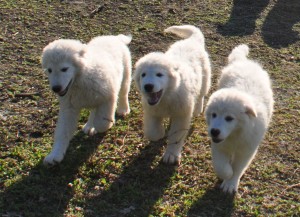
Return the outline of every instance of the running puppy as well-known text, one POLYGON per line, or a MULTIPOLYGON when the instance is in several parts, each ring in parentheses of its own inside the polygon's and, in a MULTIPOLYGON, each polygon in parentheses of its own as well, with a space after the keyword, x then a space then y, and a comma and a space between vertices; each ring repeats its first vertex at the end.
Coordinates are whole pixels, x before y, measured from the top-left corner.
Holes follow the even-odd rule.
POLYGON ((190 25, 174 26, 165 29, 165 33, 172 33, 184 39, 173 44, 166 53, 156 52, 148 54, 140 59, 136 64, 136 68, 134 78, 137 87, 142 96, 142 102, 144 113, 144 131, 145 137, 152 141, 157 141, 165 136, 165 129, 163 123, 163 119, 170 118, 170 129, 168 133, 168 145, 163 157, 163 162, 170 164, 180 163, 181 151, 184 144, 184 140, 188 132, 193 115, 198 115, 202 112, 204 97, 207 93, 210 87, 211 70, 209 56, 205 49, 204 37, 200 29, 190 25))
POLYGON ((116 36, 100 36, 93 39, 86 45, 77 40, 63 39, 56 40, 52 42, 44 48, 42 56, 42 66, 49 79, 51 89, 58 95, 60 107, 58 121, 55 131, 53 150, 44 160, 44 165, 53 165, 62 161, 70 141, 77 127, 78 118, 81 108, 87 108, 92 110, 87 122, 83 128, 84 132, 89 135, 93 135, 99 132, 104 132, 111 128, 115 120, 115 111, 118 103, 117 113, 120 115, 127 115, 130 111, 128 100, 128 93, 130 88, 131 74, 131 59, 130 52, 127 46, 131 40, 131 36, 120 35, 116 36))
POLYGON ((208 131, 212 141, 212 156, 213 166, 217 176, 223 180, 221 187, 224 192, 232 193, 237 191, 240 179, 254 157, 267 129, 272 116, 273 106, 273 95, 271 87, 271 83, 268 75, 259 64, 247 58, 249 51, 248 45, 238 45, 231 53, 228 58, 229 64, 223 69, 219 83, 219 90, 212 94, 209 100, 205 113, 208 126, 208 131))

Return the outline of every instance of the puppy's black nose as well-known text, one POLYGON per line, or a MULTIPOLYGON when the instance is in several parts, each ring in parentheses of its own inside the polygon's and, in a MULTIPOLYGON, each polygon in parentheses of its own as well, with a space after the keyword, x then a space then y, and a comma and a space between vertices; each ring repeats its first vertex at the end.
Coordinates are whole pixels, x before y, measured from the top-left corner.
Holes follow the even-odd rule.
POLYGON ((146 92, 152 92, 154 87, 154 85, 152 84, 148 84, 144 85, 144 88, 146 92))
POLYGON ((56 93, 60 92, 62 88, 60 85, 56 85, 52 87, 52 90, 56 93))
POLYGON ((220 133, 220 130, 218 129, 212 128, 211 130, 211 134, 213 137, 217 137, 220 133))

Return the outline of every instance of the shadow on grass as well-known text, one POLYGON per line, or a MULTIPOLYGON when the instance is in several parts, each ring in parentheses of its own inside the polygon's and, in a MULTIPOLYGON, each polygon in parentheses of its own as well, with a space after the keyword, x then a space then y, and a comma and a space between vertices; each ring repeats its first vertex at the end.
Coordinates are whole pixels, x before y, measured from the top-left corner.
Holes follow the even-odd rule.
POLYGON ((261 13, 264 9, 269 3, 269 0, 261 0, 257 1, 249 0, 234 0, 233 5, 233 6, 230 17, 227 23, 223 25, 219 25, 217 30, 221 34, 225 36, 239 36, 252 35, 255 30, 256 21, 259 17, 261 13))
MULTIPOLYGON (((74 198, 74 182, 80 178, 79 168, 85 164, 90 156, 97 151, 97 147, 103 143, 104 133, 90 138, 79 131, 71 141, 64 160, 61 164, 51 168, 47 168, 43 165, 42 161, 20 179, 0 193, 0 214, 4 216, 63 216, 69 208, 70 201, 74 198), (68 184, 73 183, 73 188, 68 184)), ((96 186, 88 186, 83 192, 85 196, 74 203, 80 203, 80 206, 84 207, 84 216, 128 216, 148 216, 151 212, 154 205, 161 197, 165 190, 168 186, 171 178, 175 171, 176 167, 159 163, 155 160, 162 155, 161 151, 165 141, 160 141, 155 143, 151 143, 144 147, 137 156, 130 157, 125 166, 122 172, 111 185, 108 189, 101 189, 97 196, 89 197, 89 188, 93 189, 96 186)))
POLYGON ((176 169, 176 166, 166 165, 162 163, 154 164, 155 160, 158 156, 161 157, 162 143, 165 141, 158 141, 160 142, 151 143, 142 149, 139 155, 132 160, 129 164, 125 166, 122 173, 111 185, 108 189, 101 192, 96 196, 92 196, 86 200, 85 216, 149 216, 155 204, 161 197, 165 189, 170 185, 170 180, 176 169))
POLYGON ((73 195, 72 188, 68 187, 68 183, 73 182, 76 177, 79 168, 89 157, 96 149, 101 142, 105 134, 102 134, 89 138, 80 132, 75 135, 71 142, 65 157, 62 163, 52 168, 48 168, 44 167, 42 161, 28 173, 30 174, 24 174, 24 178, 13 184, 4 191, 0 193, 1 202, 0 207, 4 208, 0 213, 4 216, 62 216, 67 208, 69 202, 73 195))
POLYGON ((286 47, 289 45, 294 43, 300 39, 299 35, 300 33, 293 30, 293 25, 300 21, 300 0, 278 0, 274 7, 272 9, 267 16, 262 28, 262 36, 265 42, 271 47, 276 48, 286 47))
POLYGON ((189 211, 188 214, 189 217, 210 216, 215 216, 230 217, 232 213, 234 210, 234 195, 226 194, 223 193, 219 188, 219 184, 216 184, 213 189, 208 189, 202 197, 196 202, 193 205, 189 211))
MULTIPOLYGON (((262 36, 264 41, 271 47, 276 48, 286 47, 300 40, 299 33, 293 30, 293 26, 300 21, 300 0, 278 0, 267 16, 263 24, 262 29, 262 36)), ((256 21, 260 16, 261 12, 266 8, 270 0, 262 0, 258 1, 248 0, 234 0, 232 9, 230 17, 226 24, 218 26, 217 31, 224 36, 244 36, 253 34, 255 30, 256 25, 256 21)))

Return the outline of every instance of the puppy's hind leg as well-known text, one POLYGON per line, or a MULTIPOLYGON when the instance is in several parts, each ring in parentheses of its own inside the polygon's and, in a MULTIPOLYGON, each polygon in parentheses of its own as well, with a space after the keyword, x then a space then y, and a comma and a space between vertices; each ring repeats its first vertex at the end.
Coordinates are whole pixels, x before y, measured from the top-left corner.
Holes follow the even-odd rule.
POLYGON ((203 69, 202 73, 203 73, 201 85, 200 95, 199 95, 195 110, 194 115, 194 116, 198 116, 199 115, 203 112, 204 102, 204 96, 208 94, 211 84, 211 67, 208 54, 207 53, 203 53, 203 57, 201 59, 203 69))
POLYGON ((100 132, 101 133, 106 131, 112 127, 115 121, 115 111, 117 102, 116 101, 116 97, 114 97, 114 98, 107 101, 102 104, 97 108, 95 109, 94 126, 96 132, 100 132))
POLYGON ((198 100, 195 106, 193 116, 196 117, 200 115, 203 111, 204 99, 204 97, 200 96, 199 95, 198 100))
POLYGON ((131 60, 130 55, 124 60, 125 62, 124 67, 123 78, 119 94, 119 100, 117 110, 117 114, 121 116, 124 116, 130 113, 130 109, 129 104, 128 97, 130 89, 131 75, 131 60))
POLYGON ((144 113, 144 133, 145 137, 151 141, 158 141, 158 140, 163 138, 165 134, 165 130, 163 124, 163 118, 154 116, 144 113))
POLYGON ((97 132, 94 126, 95 113, 95 109, 91 110, 87 123, 84 125, 83 129, 82 129, 84 133, 90 136, 92 136, 96 134, 97 132))
POLYGON ((76 129, 78 119, 80 110, 74 109, 67 109, 61 108, 59 112, 58 120, 57 125, 55 130, 54 143, 51 153, 45 157, 44 161, 44 165, 49 166, 54 165, 60 163, 63 159, 67 149, 70 141, 76 129))

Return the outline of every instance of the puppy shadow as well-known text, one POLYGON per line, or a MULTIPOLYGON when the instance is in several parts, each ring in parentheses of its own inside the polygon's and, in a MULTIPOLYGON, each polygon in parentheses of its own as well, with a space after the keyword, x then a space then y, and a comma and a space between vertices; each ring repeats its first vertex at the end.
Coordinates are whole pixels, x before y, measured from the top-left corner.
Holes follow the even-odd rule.
POLYGON ((10 186, 4 191, 0 193, 0 198, 2 198, 0 206, 5 209, 0 212, 4 215, 13 216, 62 216, 67 208, 70 200, 73 197, 74 193, 68 184, 73 182, 76 178, 79 169, 94 152, 99 144, 101 144, 104 134, 96 135, 98 136, 89 137, 85 136, 81 131, 75 135, 71 141, 64 160, 60 164, 50 168, 44 167, 42 160, 33 168, 32 168, 28 174, 22 174, 20 179, 10 186))
POLYGON ((293 26, 300 21, 300 0, 278 0, 274 7, 272 9, 267 16, 265 21, 262 27, 262 36, 265 42, 270 46, 274 48, 278 48, 285 47, 296 42, 300 40, 299 33, 293 30, 293 26))
POLYGON ((215 216, 230 217, 232 214, 234 210, 234 199, 235 195, 233 194, 227 194, 223 193, 219 187, 221 183, 217 183, 213 188, 206 190, 205 194, 197 201, 195 202, 189 211, 187 216, 191 217, 208 216, 215 216))
POLYGON ((164 140, 156 142, 151 142, 141 149, 139 154, 130 161, 124 168, 121 174, 112 183, 109 188, 103 191, 101 189, 98 193, 91 185, 91 191, 94 196, 90 197, 85 204, 85 211, 84 216, 149 216, 155 204, 162 196, 165 190, 170 185, 170 180, 176 169, 176 166, 166 165, 158 161, 157 159, 161 158, 164 140))
POLYGON ((259 17, 261 13, 264 9, 269 3, 269 0, 261 0, 257 1, 249 0, 234 0, 233 5, 233 6, 230 17, 226 24, 222 25, 220 24, 217 28, 218 33, 222 34, 224 36, 242 36, 251 35, 255 31, 256 23, 257 18, 259 17))

